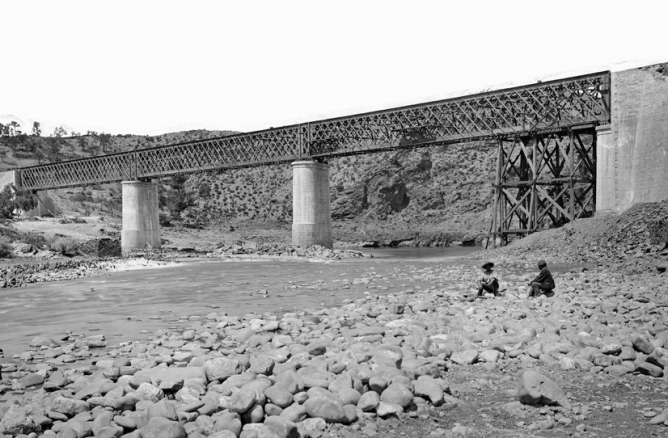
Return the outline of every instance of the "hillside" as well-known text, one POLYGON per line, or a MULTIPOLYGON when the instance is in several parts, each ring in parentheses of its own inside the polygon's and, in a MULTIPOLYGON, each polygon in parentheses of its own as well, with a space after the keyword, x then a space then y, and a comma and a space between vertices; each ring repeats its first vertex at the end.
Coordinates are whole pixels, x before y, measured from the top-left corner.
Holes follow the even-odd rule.
MULTIPOLYGON (((484 234, 489 224, 493 174, 496 163, 495 146, 488 143, 470 143, 338 158, 330 162, 330 179, 334 236, 337 241, 409 241, 415 245, 445 245, 453 236, 458 239, 484 234)), ((287 228, 291 225, 292 203, 291 167, 287 164, 274 166, 196 174, 183 178, 166 178, 162 180, 161 201, 164 223, 184 223, 191 226, 287 228)), ((216 131, 188 131, 152 137, 146 136, 96 134, 74 137, 38 137, 30 136, 0 137, 0 160, 3 169, 33 165, 227 135, 232 132, 216 131)), ((120 184, 55 190, 49 193, 64 214, 120 216, 120 184)))

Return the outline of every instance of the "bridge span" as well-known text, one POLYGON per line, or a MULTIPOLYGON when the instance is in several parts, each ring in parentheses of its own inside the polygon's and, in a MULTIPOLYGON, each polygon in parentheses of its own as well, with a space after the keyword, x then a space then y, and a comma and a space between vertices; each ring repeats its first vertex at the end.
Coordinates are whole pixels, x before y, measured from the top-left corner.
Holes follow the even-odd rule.
MULTIPOLYGON (((597 209, 618 210, 620 176, 613 177, 616 205, 598 197, 597 193, 608 193, 609 178, 625 166, 618 150, 626 145, 627 131, 640 123, 626 122, 643 111, 627 103, 634 97, 641 98, 640 109, 647 108, 646 100, 654 102, 647 115, 668 118, 668 88, 660 80, 662 64, 618 73, 602 72, 475 94, 449 99, 229 136, 50 164, 15 169, 11 177, 18 186, 36 191, 103 183, 123 182, 123 219, 122 246, 124 251, 160 246, 156 179, 172 175, 293 162, 293 244, 300 246, 316 244, 332 246, 329 206, 329 188, 327 160, 342 156, 492 139, 499 143, 499 160, 495 200, 495 215, 490 232, 506 240, 510 234, 524 234, 592 213, 597 209), (604 148, 605 172, 600 171, 597 157, 604 148), (607 187, 596 192, 597 179, 607 187)), ((665 149, 668 136, 665 128, 657 137, 665 149)))

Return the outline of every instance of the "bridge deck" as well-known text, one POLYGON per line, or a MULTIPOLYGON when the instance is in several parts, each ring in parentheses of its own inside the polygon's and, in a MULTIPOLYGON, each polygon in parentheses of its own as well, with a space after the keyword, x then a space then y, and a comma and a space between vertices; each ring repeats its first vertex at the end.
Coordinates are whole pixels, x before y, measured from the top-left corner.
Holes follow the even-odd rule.
POLYGON ((211 139, 18 169, 20 185, 26 189, 41 190, 145 178, 152 178, 203 171, 273 164, 305 159, 325 159, 333 157, 439 144, 456 143, 503 136, 517 136, 531 133, 556 131, 573 126, 608 124, 610 120, 610 72, 601 72, 592 74, 402 107, 211 139))

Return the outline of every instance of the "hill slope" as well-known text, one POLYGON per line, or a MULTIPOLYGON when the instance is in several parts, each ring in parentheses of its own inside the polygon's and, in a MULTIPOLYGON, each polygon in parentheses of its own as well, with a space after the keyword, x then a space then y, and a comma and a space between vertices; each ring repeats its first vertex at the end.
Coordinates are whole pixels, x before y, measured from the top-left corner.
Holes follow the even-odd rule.
MULTIPOLYGON (((481 142, 338 158, 330 161, 330 183, 335 239, 341 241, 378 240, 412 240, 412 244, 425 245, 446 244, 452 234, 459 237, 480 235, 485 232, 489 224, 493 176, 496 160, 494 144, 481 142)), ((292 222, 292 176, 290 164, 255 168, 193 174, 185 178, 164 178, 161 196, 165 212, 171 210, 171 220, 206 226, 245 226, 250 224, 284 228, 292 222), (178 197, 182 208, 169 208, 170 200, 178 197)), ((104 134, 63 138, 23 136, 0 138, 0 158, 3 168, 19 167, 144 148, 232 134, 224 131, 189 131, 152 137, 127 135, 115 136, 104 134)), ((69 214, 120 215, 120 185, 107 185, 53 191, 52 196, 63 211, 69 214)))

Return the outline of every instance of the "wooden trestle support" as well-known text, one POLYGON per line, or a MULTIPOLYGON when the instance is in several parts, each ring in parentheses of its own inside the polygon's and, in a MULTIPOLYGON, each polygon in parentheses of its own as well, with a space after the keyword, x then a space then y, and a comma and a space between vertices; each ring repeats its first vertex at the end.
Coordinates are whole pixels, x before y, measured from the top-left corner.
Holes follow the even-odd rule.
POLYGON ((494 200, 494 210, 487 247, 507 244, 514 237, 523 237, 534 232, 561 226, 576 219, 593 215, 595 208, 596 156, 596 136, 595 127, 590 126, 524 136, 498 137, 498 158, 494 200))

